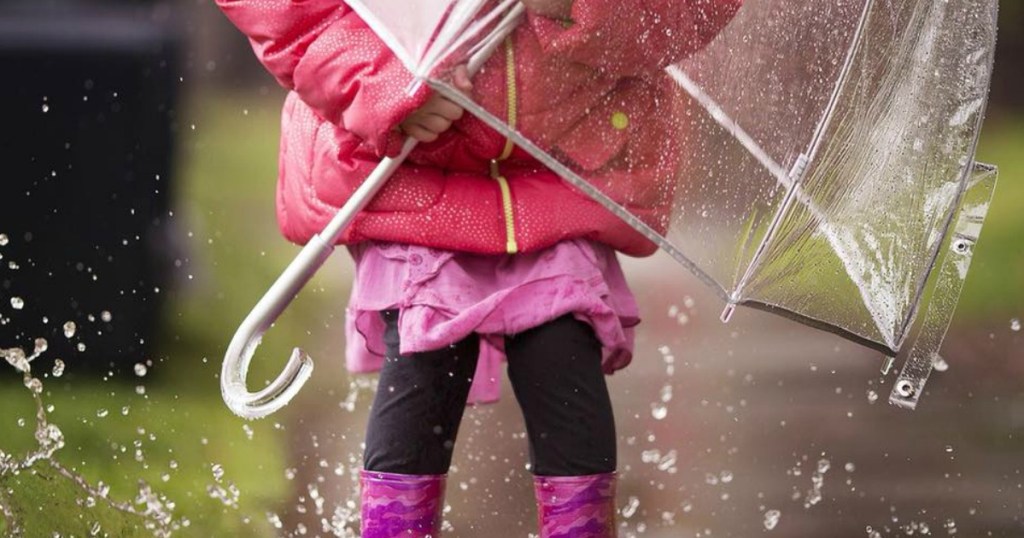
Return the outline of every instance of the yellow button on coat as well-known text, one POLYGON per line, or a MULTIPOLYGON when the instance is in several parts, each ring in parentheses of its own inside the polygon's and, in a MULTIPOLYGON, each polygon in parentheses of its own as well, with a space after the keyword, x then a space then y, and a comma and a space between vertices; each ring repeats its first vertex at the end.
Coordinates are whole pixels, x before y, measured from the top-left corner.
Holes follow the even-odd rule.
POLYGON ((622 130, 626 129, 629 125, 629 118, 625 113, 621 112, 614 112, 611 117, 611 124, 614 128, 618 130, 622 130))

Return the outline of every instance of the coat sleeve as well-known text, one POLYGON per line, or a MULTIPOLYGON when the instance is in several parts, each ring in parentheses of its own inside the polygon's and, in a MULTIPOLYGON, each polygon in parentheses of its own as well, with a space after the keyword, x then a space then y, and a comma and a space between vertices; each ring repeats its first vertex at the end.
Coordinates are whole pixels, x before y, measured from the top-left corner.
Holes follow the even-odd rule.
POLYGON ((620 76, 631 76, 662 69, 691 55, 710 43, 735 15, 744 0, 573 0, 570 20, 556 20, 529 12, 529 23, 536 34, 545 53, 561 55, 573 61, 620 76))
POLYGON ((428 92, 423 88, 411 97, 406 91, 413 78, 398 59, 355 12, 340 0, 215 0, 226 15, 249 39, 258 58, 282 86, 297 93, 320 117, 349 131, 362 139, 367 147, 379 155, 393 155, 401 147, 401 138, 395 126, 425 101, 428 92))

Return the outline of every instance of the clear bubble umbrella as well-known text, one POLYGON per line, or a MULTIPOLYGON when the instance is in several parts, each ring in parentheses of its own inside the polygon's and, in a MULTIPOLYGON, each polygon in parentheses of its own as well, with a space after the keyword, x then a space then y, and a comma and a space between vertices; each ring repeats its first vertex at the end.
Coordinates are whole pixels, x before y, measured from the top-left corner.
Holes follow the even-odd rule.
MULTIPOLYGON (((996 169, 973 160, 993 66, 997 0, 746 0, 737 12, 738 1, 652 1, 643 3, 575 0, 563 16, 530 11, 512 33, 505 61, 508 95, 461 94, 449 82, 453 67, 501 39, 495 29, 510 27, 506 15, 515 2, 354 0, 348 1, 416 76, 510 139, 524 153, 518 165, 541 164, 614 213, 713 289, 725 302, 724 320, 740 305, 763 309, 849 339, 893 357, 907 351, 908 360, 894 386, 890 402, 911 409, 917 404, 948 327, 995 184, 996 169), (927 310, 921 307, 930 283, 933 290, 927 310)), ((529 179, 507 178, 513 224, 516 193, 529 188, 529 179)))

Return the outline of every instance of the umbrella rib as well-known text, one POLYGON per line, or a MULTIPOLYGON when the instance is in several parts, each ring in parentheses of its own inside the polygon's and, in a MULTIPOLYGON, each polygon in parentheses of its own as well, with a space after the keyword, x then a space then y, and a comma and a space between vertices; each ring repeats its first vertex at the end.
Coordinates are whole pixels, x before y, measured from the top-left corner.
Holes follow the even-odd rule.
POLYGON ((667 68, 667 73, 704 108, 719 125, 733 136, 779 183, 788 190, 769 228, 740 281, 730 295, 730 306, 723 315, 723 319, 727 319, 732 305, 740 303, 742 291, 753 274, 783 216, 795 200, 805 207, 811 215, 819 224, 819 229, 829 242, 847 270, 848 275, 858 289, 880 333, 888 346, 892 347, 891 339, 884 329, 881 317, 874 310, 866 289, 867 283, 854 272, 855 265, 850 259, 839 234, 800 184, 807 166, 817 156, 824 134, 834 115, 838 100, 852 67, 869 19, 874 0, 866 0, 852 40, 853 45, 848 53, 829 103, 813 135, 807 153, 801 155, 795 163, 792 171, 787 171, 766 152, 740 124, 736 121, 709 95, 680 68, 674 65, 667 68))
MULTIPOLYGON (((510 21, 518 17, 523 11, 523 6, 516 0, 505 0, 479 20, 473 21, 472 17, 481 10, 483 2, 476 0, 449 17, 434 44, 429 49, 416 74, 417 78, 424 78, 449 55, 479 33, 488 25, 508 10, 508 12, 498 25, 497 32, 503 32, 510 21)), ((466 6, 468 2, 464 2, 459 6, 466 6)))
POLYGON ((722 107, 682 70, 675 64, 666 69, 667 73, 709 113, 714 120, 730 134, 767 170, 785 187, 789 188, 793 185, 788 171, 772 158, 753 138, 742 126, 726 113, 722 107))

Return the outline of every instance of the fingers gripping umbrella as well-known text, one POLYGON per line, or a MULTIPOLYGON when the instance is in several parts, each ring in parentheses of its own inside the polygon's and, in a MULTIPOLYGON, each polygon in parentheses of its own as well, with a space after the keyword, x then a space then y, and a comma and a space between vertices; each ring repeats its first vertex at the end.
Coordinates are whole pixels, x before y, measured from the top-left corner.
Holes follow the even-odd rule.
MULTIPOLYGON (((724 300, 726 321, 738 304, 763 309, 833 333, 893 356, 904 350, 930 281, 933 296, 890 401, 910 409, 916 405, 945 335, 995 183, 995 169, 973 162, 990 79, 995 37, 996 0, 746 0, 738 11, 740 0, 650 0, 643 3, 573 0, 569 15, 555 18, 530 11, 516 37, 519 54, 533 59, 517 72, 517 115, 513 119, 504 100, 462 95, 450 83, 451 67, 491 46, 513 2, 427 1, 410 4, 397 0, 348 1, 420 79, 513 140, 529 156, 605 207, 697 276, 724 300)), ((278 408, 298 389, 289 380, 309 375, 296 358, 280 380, 257 394, 245 394, 244 373, 255 339, 237 335, 225 363, 225 398, 235 411, 257 416, 278 408)), ((512 198, 530 182, 507 179, 512 198)), ((290 298, 298 287, 281 292, 290 298)))
MULTIPOLYGON (((294 397, 311 375, 313 362, 303 350, 295 348, 283 372, 263 389, 252 393, 247 388, 246 377, 252 357, 264 334, 332 253, 338 239, 352 220, 373 198, 416 146, 416 140, 408 138, 397 157, 384 159, 322 231, 311 239, 273 284, 238 328, 225 354, 221 375, 222 396, 229 409, 241 417, 249 419, 262 418, 280 409, 294 397)), ((392 0, 382 0, 371 5, 374 9, 403 14, 395 33, 382 28, 381 36, 412 73, 421 74, 433 64, 447 59, 457 50, 461 51, 460 63, 466 64, 470 74, 475 73, 507 34, 516 26, 524 11, 518 1, 506 2, 479 17, 484 2, 480 0, 422 0, 414 3, 392 0), (465 46, 472 37, 473 47, 465 46)), ((375 11, 359 3, 360 16, 375 22, 375 11)))

